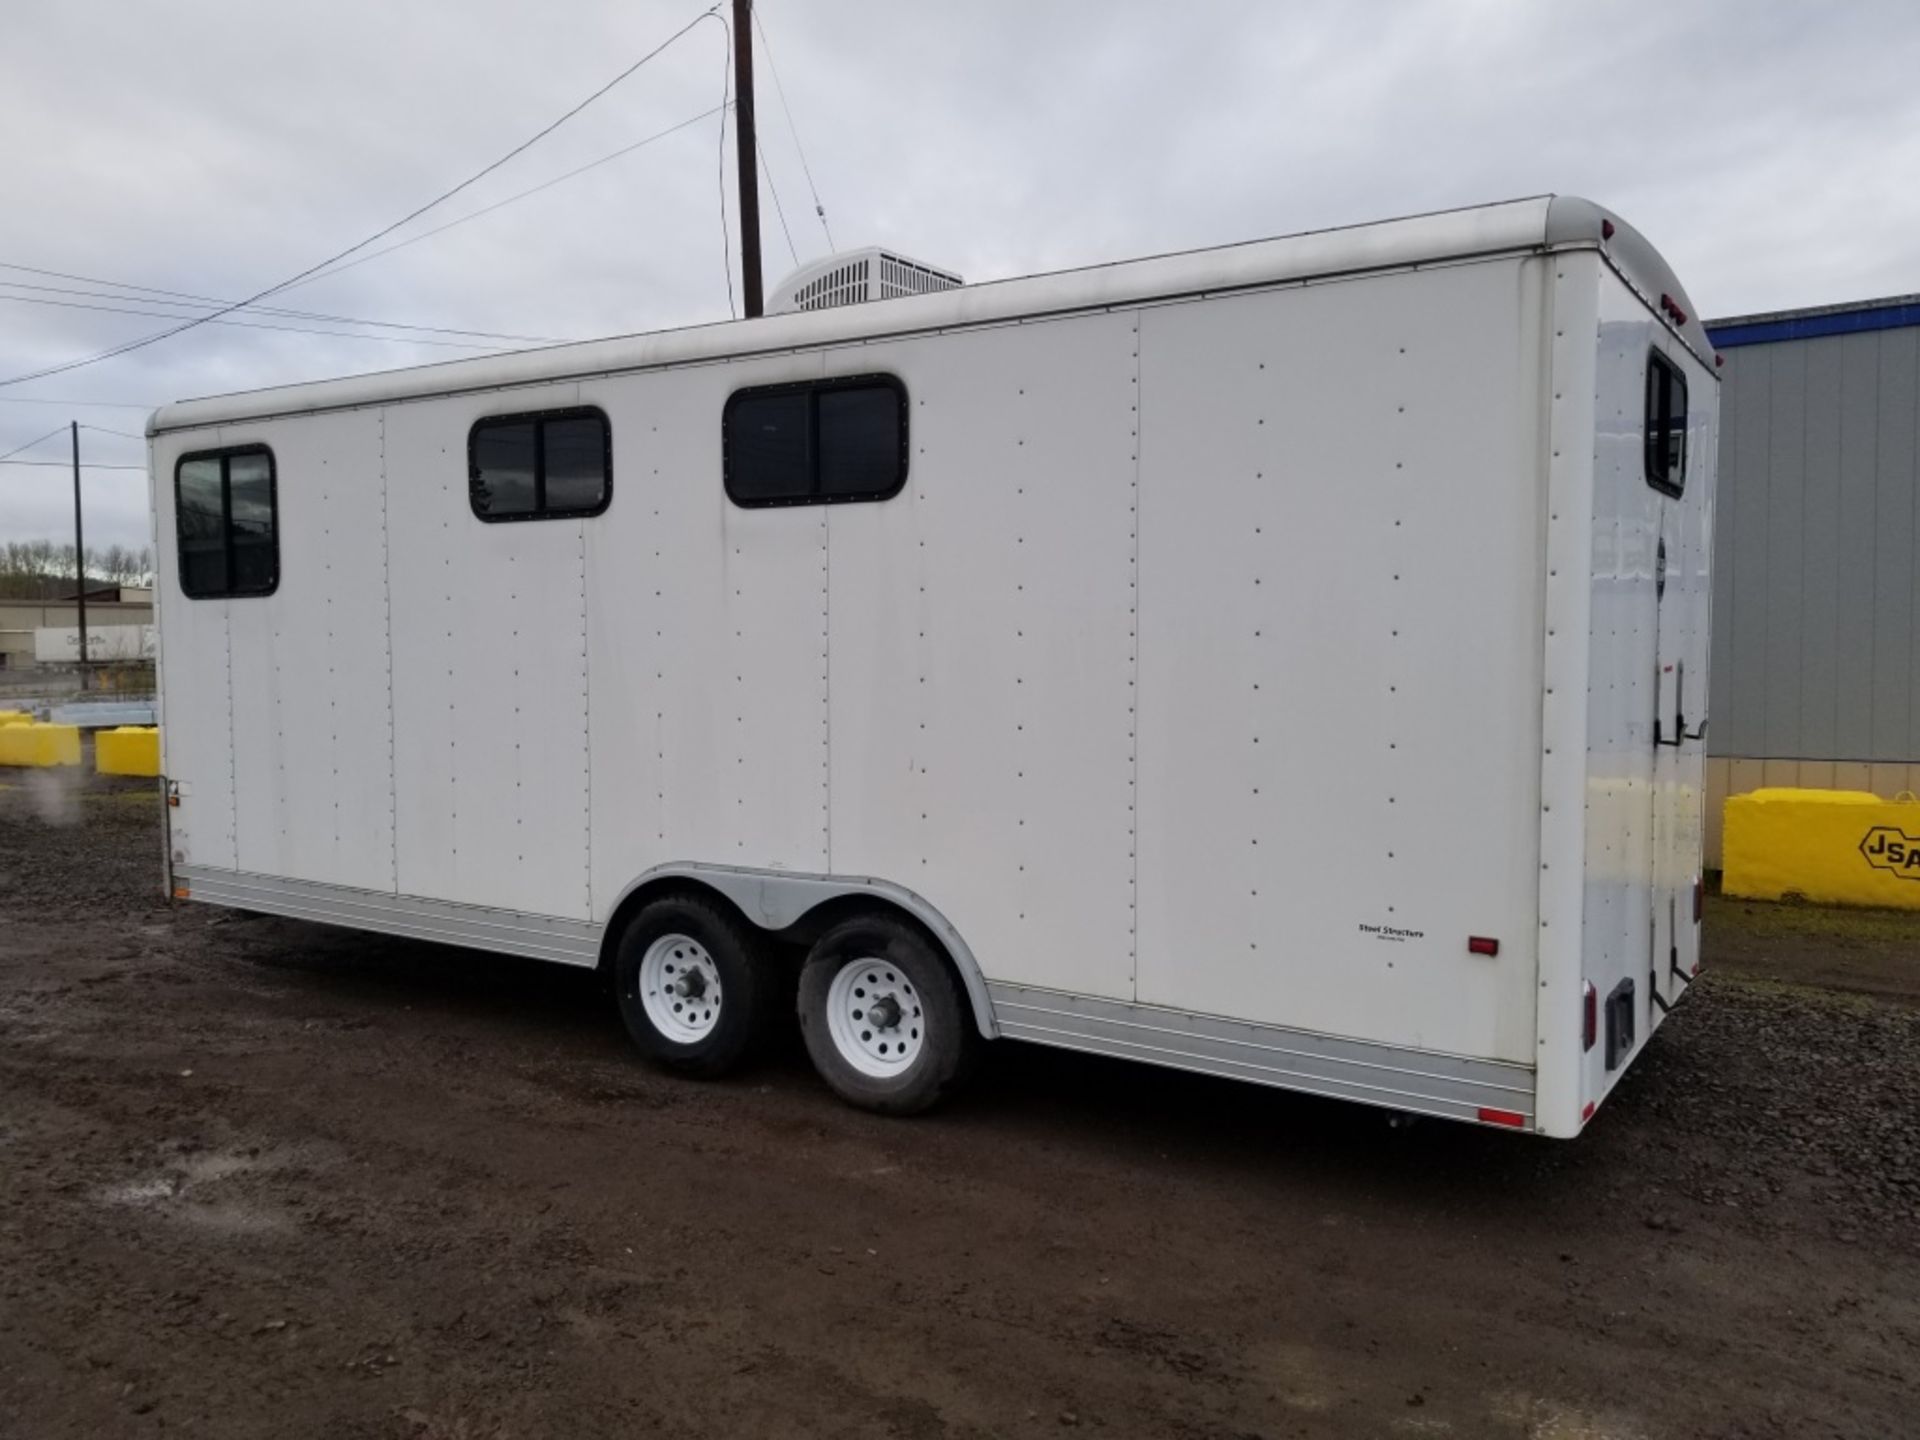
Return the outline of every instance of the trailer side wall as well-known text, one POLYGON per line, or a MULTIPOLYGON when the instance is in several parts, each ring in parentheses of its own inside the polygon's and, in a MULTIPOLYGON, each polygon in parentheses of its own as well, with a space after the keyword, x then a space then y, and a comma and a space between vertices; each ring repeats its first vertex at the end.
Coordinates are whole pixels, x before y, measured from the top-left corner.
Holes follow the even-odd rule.
POLYGON ((1509 256, 1116 310, 166 434, 153 447, 167 615, 168 772, 184 786, 174 845, 193 869, 234 872, 228 896, 271 882, 337 919, 340 906, 549 958, 592 961, 600 927, 635 878, 668 863, 885 879, 924 895, 962 935, 1001 998, 1058 995, 1280 1026, 1387 1047, 1532 1066, 1540 733, 1542 365, 1546 259, 1509 256), (872 372, 897 375, 909 396, 911 467, 905 490, 883 503, 746 511, 721 488, 721 407, 740 387, 872 372), (182 451, 247 443, 270 445, 278 466, 280 583, 270 597, 189 601, 177 592, 170 474, 182 451), (612 504, 594 518, 483 524, 467 502, 467 435, 478 418, 595 405, 612 423, 612 504))

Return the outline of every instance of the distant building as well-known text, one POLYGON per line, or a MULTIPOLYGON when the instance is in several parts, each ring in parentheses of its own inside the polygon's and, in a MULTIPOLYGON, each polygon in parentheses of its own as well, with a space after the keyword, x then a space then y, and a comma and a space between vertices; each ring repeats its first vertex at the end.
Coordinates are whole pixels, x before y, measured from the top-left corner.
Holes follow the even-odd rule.
POLYGON ((1716 533, 1707 776, 1709 865, 1718 863, 1723 798, 1769 784, 1869 790, 1886 797, 1920 789, 1920 336, 1920 295, 1712 321, 1706 327, 1724 359, 1716 533))
MULTIPOLYGON (((0 598, 0 673, 9 674, 61 664, 36 657, 49 653, 46 639, 37 637, 37 631, 78 629, 78 612, 72 579, 48 581, 38 598, 0 598)), ((111 585, 90 585, 85 593, 91 650, 101 659, 99 647, 111 632, 152 626, 154 615, 152 589, 111 585), (92 632, 97 628, 102 631, 102 640, 94 640, 92 632)), ((112 635, 116 655, 126 642, 124 633, 112 635)), ((77 634, 72 659, 77 660, 77 634)))

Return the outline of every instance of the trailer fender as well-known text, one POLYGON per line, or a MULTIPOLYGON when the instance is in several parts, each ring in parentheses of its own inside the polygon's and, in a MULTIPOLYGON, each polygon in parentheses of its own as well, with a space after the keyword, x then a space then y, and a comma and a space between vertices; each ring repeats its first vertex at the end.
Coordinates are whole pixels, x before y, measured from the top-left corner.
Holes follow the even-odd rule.
POLYGON ((749 921, 770 932, 788 929, 822 904, 844 897, 871 897, 906 912, 928 928, 950 956, 960 976, 981 1035, 991 1040, 999 1033, 985 978, 975 957, 955 927, 929 900, 905 887, 878 877, 833 876, 689 863, 672 863, 654 867, 632 881, 621 893, 607 914, 615 915, 634 892, 670 879, 685 879, 713 889, 731 901, 749 921))

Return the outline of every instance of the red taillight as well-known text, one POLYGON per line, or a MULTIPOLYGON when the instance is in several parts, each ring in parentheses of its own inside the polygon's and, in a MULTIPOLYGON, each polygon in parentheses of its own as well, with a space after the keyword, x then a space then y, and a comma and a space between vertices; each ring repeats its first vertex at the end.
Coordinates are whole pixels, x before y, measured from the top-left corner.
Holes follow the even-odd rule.
POLYGON ((1585 1105, 1582 1111, 1581 1119, 1583 1124, 1592 1118, 1596 1109, 1596 1102, 1589 1101, 1585 1105))
POLYGON ((1596 1042, 1598 1026, 1597 992, 1592 982, 1584 982, 1582 996, 1582 1027, 1583 1049, 1590 1051, 1596 1042))
POLYGON ((1524 1115, 1519 1112, 1480 1106, 1478 1113, 1479 1120, 1486 1123, 1510 1127, 1522 1127, 1526 1124, 1524 1115))
POLYGON ((1497 956, 1499 949, 1499 943, 1497 938, 1480 936, 1470 936, 1468 949, 1472 954, 1488 956, 1497 956))
POLYGON ((1697 925, 1702 922, 1704 910, 1704 884, 1703 877, 1697 876, 1693 886, 1693 921, 1697 925))

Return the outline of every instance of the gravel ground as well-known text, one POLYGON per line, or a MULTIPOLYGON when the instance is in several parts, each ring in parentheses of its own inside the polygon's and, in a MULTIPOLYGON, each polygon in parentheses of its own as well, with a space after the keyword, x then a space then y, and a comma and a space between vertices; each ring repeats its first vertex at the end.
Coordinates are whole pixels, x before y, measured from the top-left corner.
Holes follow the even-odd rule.
POLYGON ((0 1437, 159 1436, 471 1439, 546 1435, 1376 1437, 1892 1436, 1915 1433, 1920 1331, 1920 920, 1711 902, 1705 976, 1580 1141, 1562 1144, 1433 1122, 1398 1129, 1367 1109, 1087 1058, 1000 1045, 963 1101, 927 1121, 890 1123, 837 1105, 791 1044, 741 1080, 701 1086, 638 1065, 592 978, 518 962, 159 901, 157 810, 147 786, 0 780, 0 1437))

